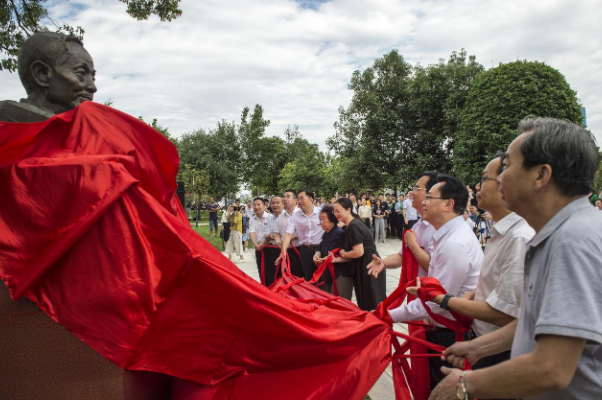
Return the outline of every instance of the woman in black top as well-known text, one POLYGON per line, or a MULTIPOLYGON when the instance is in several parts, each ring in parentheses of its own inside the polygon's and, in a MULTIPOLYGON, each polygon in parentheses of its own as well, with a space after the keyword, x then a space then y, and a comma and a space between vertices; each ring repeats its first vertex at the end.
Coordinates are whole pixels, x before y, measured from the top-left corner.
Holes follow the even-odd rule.
POLYGON ((379 274, 377 279, 367 274, 367 266, 372 260, 373 255, 379 256, 376 249, 376 245, 373 239, 371 231, 352 212, 352 206, 351 201, 347 198, 339 198, 334 205, 334 212, 339 221, 346 225, 345 243, 344 250, 340 253, 342 258, 336 259, 336 262, 349 262, 355 272, 353 278, 353 282, 358 306, 363 310, 370 311, 375 309, 377 305, 386 298, 386 277, 379 274))
MULTIPOLYGON (((332 250, 344 247, 345 237, 345 232, 337 225, 338 221, 333 212, 333 206, 327 205, 321 209, 319 217, 321 227, 324 231, 319 249, 314 256, 314 263, 318 266, 322 264, 332 250)), ((335 277, 339 296, 351 300, 353 285, 352 275, 354 271, 348 266, 335 264, 335 277)), ((334 294, 332 277, 328 269, 323 274, 324 284, 321 286, 323 290, 334 294)))

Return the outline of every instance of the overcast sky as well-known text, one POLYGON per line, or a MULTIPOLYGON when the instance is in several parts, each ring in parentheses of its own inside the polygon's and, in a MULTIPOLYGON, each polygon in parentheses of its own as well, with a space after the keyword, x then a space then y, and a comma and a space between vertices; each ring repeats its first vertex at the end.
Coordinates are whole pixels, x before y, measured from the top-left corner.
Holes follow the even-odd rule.
MULTIPOLYGON (((348 105, 352 94, 347 88, 352 72, 371 66, 376 58, 396 48, 409 63, 427 65, 464 48, 487 68, 519 59, 545 62, 563 73, 586 109, 588 125, 602 145, 602 44, 602 9, 599 2, 559 0, 518 1, 510 0, 426 0, 422 1, 364 0, 182 0, 183 15, 169 24, 153 17, 148 21, 137 21, 125 14, 126 5, 116 0, 82 0, 60 1, 48 0, 49 15, 58 22, 85 27, 84 43, 96 63, 98 91, 94 100, 102 102, 112 99, 114 107, 134 116, 143 116, 149 123, 154 117, 175 136, 200 128, 213 128, 220 119, 238 122, 243 107, 261 104, 271 124, 267 134, 281 136, 287 125, 298 125, 302 134, 325 149, 325 139, 334 133, 333 123, 338 119, 338 107, 348 105)), ((17 99, 25 96, 17 75, 2 71, 0 75, 0 98, 17 99)))

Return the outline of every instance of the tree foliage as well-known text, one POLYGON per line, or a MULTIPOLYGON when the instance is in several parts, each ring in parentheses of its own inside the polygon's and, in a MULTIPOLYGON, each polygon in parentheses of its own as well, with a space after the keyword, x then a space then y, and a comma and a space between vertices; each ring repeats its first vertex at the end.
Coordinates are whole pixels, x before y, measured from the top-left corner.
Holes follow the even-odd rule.
POLYGON ((397 51, 393 50, 376 61, 373 66, 362 72, 354 71, 349 87, 354 92, 350 105, 339 109, 339 120, 335 125, 336 134, 328 139, 328 145, 340 159, 338 163, 342 175, 340 180, 347 190, 360 191, 368 188, 377 190, 387 187, 408 186, 414 179, 416 174, 423 170, 437 170, 447 173, 451 167, 451 150, 454 142, 459 111, 462 107, 470 84, 483 71, 483 67, 463 50, 459 53, 453 52, 448 62, 442 60, 437 64, 424 67, 418 65, 414 67, 407 63, 397 51))
POLYGON ((201 175, 202 180, 206 178, 208 182, 203 193, 199 193, 196 188, 190 186, 186 187, 187 192, 193 192, 200 195, 208 194, 220 198, 238 191, 240 183, 240 171, 241 151, 235 124, 231 122, 221 121, 216 128, 208 131, 201 129, 182 135, 177 142, 177 146, 180 157, 180 175, 177 179, 190 183, 191 179, 183 175, 187 168, 201 175))
POLYGON ((468 183, 476 182, 488 160, 499 150, 505 150, 509 144, 516 136, 516 129, 519 121, 528 115, 560 118, 582 124, 579 101, 561 73, 548 65, 538 62, 518 61, 500 65, 480 75, 470 87, 466 101, 460 113, 456 138, 453 152, 454 174, 468 183))
MULTIPOLYGON (((2 0, 0 4, 0 59, 0 70, 7 70, 11 72, 17 71, 17 58, 19 50, 24 40, 35 33, 52 29, 56 31, 76 36, 82 40, 85 32, 83 28, 79 26, 75 28, 65 24, 60 25, 49 17, 45 6, 46 0, 2 0)), ((156 15, 163 21, 170 21, 180 16, 182 12, 178 7, 181 0, 119 0, 127 5, 127 13, 138 20, 146 20, 152 15, 156 15)))

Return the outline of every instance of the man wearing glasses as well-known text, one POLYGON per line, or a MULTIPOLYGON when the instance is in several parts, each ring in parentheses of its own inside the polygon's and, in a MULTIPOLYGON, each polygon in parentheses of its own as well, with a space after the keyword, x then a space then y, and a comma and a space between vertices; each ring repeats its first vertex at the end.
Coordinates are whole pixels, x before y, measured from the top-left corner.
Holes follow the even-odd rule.
MULTIPOLYGON (((491 215, 494 222, 490 241, 486 249, 476 291, 469 292, 462 298, 455 297, 450 294, 436 296, 432 301, 439 305, 445 300, 447 308, 464 315, 474 318, 472 333, 478 337, 494 331, 518 318, 523 291, 523 273, 526 244, 534 235, 534 231, 523 218, 507 209, 499 189, 498 175, 502 173, 502 154, 495 157, 485 168, 476 197, 480 207, 488 211, 491 215)), ((483 368, 498 364, 510 358, 510 350, 481 359, 472 369, 483 368)), ((410 293, 415 294, 415 290, 409 289, 410 293)), ((463 342, 455 345, 463 347, 463 342)))
POLYGON ((466 398, 521 398, 529 400, 598 399, 602 392, 602 294, 600 261, 602 257, 602 215, 593 208, 586 197, 591 191, 600 160, 595 140, 591 132, 571 122, 550 118, 528 118, 519 123, 518 136, 509 146, 503 160, 504 168, 498 179, 507 208, 522 216, 537 233, 526 247, 524 274, 524 295, 518 319, 495 331, 471 341, 469 349, 455 345, 443 352, 448 361, 458 366, 466 359, 473 364, 482 357, 511 349, 511 359, 498 365, 469 372, 445 369, 448 376, 432 393, 431 400, 466 398))
MULTIPOLYGON (((432 237, 432 254, 427 276, 437 278, 448 293, 458 297, 466 294, 476 288, 483 258, 483 253, 475 236, 468 225, 464 222, 463 215, 468 199, 468 192, 464 184, 459 180, 453 177, 440 174, 437 178, 438 183, 431 188, 423 201, 424 213, 423 218, 430 222, 435 230, 432 237)), ((429 315, 420 301, 417 299, 390 311, 391 318, 395 322, 402 322, 428 319, 429 315)), ((446 328, 434 322, 436 329, 426 333, 427 341, 446 347, 451 346, 455 341, 455 332, 446 328)), ((445 365, 441 358, 429 358, 430 378, 431 388, 435 387, 445 376, 441 370, 441 366, 445 365)), ((432 311, 448 318, 453 319, 444 301, 441 306, 434 304, 430 307, 432 311)))

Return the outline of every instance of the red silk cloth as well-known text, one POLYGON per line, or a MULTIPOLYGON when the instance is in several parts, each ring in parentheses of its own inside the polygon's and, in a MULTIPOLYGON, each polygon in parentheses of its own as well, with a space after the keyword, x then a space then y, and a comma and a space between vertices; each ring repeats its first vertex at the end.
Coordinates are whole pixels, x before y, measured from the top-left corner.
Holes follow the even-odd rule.
POLYGON ((178 155, 173 145, 147 124, 113 109, 87 101, 79 107, 40 123, 24 124, 0 123, 0 275, 15 300, 25 296, 33 301, 51 317, 105 357, 124 369, 157 371, 192 381, 187 399, 362 399, 390 362, 391 333, 388 325, 372 314, 359 310, 355 305, 301 281, 284 291, 276 288, 292 275, 284 275, 271 291, 249 277, 192 230, 175 195, 178 155))

